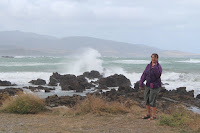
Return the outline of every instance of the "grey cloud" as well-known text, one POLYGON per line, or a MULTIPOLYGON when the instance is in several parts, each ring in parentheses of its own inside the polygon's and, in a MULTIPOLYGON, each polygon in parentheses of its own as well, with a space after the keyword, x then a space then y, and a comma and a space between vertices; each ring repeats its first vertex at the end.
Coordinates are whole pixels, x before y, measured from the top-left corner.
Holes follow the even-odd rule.
MULTIPOLYGON (((200 25, 199 27, 200 4, 200 0, 169 0, 165 1, 157 0, 0 0, 0 18, 1 16, 0 27, 1 30, 23 30, 60 36, 73 35, 81 35, 97 37, 122 41, 127 41, 133 43, 139 43, 150 44, 162 48, 166 48, 166 45, 172 44, 172 47, 175 43, 178 48, 183 44, 187 45, 190 41, 196 45, 199 40, 196 36, 190 36, 192 34, 199 34, 200 25), (190 38, 185 40, 188 35, 190 38)), ((182 47, 187 50, 188 46, 182 47)))

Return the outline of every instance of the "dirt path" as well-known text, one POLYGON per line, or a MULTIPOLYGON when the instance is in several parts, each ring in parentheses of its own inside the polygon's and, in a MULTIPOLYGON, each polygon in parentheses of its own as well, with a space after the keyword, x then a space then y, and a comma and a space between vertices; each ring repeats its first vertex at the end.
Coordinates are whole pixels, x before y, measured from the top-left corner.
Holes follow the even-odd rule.
POLYGON ((58 114, 47 113, 32 115, 22 115, 12 114, 0 113, 0 119, 1 117, 0 126, 0 133, 154 133, 152 132, 161 133, 171 133, 178 132, 177 130, 169 127, 163 126, 158 126, 157 124, 157 120, 151 121, 140 119, 141 113, 140 114, 130 113, 122 115, 96 116, 98 115, 91 114, 79 116, 65 116, 58 114))

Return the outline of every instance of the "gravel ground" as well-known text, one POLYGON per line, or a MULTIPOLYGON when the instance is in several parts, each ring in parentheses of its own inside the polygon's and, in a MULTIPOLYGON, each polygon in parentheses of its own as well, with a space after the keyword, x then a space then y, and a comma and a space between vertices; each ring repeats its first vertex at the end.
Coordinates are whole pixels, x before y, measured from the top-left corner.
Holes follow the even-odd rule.
POLYGON ((158 120, 154 120, 150 121, 141 119, 141 115, 146 113, 142 111, 138 113, 132 113, 116 115, 107 115, 99 116, 92 114, 83 115, 79 116, 67 116, 60 113, 56 114, 56 113, 49 112, 37 114, 22 115, 14 114, 0 113, 0 119, 1 117, 0 126, 0 133, 155 133, 153 132, 160 133, 172 133, 179 132, 177 129, 165 126, 159 126, 157 123, 158 120))

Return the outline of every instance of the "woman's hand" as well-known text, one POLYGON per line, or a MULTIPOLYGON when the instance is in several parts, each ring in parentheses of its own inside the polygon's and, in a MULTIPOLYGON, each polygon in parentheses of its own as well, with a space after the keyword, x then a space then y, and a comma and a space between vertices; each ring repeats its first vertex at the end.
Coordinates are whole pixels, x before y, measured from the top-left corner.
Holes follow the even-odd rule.
POLYGON ((156 65, 156 63, 154 62, 152 62, 152 66, 156 65))

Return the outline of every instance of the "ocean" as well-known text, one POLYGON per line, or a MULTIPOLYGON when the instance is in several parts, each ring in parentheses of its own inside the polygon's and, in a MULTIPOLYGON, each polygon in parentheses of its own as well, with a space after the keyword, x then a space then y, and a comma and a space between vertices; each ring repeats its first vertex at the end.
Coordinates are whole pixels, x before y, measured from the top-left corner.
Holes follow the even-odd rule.
MULTIPOLYGON (((16 84, 20 87, 27 86, 31 86, 28 82, 34 79, 40 78, 46 80, 47 84, 49 82, 49 78, 53 72, 57 72, 61 74, 72 74, 79 75, 87 71, 96 70, 105 75, 103 76, 108 76, 116 73, 125 75, 129 79, 130 79, 133 86, 135 82, 139 81, 142 74, 146 66, 151 60, 150 56, 143 58, 135 57, 129 58, 123 57, 104 57, 97 51, 93 49, 88 49, 79 53, 74 53, 74 55, 68 56, 15 56, 14 58, 10 58, 0 57, 0 80, 6 80, 16 84)), ((200 58, 168 58, 160 56, 159 58, 159 62, 163 68, 163 72, 161 78, 162 82, 166 89, 170 90, 175 89, 179 87, 186 87, 187 90, 194 90, 195 96, 200 93, 200 58)), ((40 92, 41 95, 45 96, 53 94, 64 95, 69 95, 76 94, 72 91, 61 91, 60 87, 58 86, 55 91, 47 94, 43 94, 43 92, 40 92)), ((6 87, 0 87, 1 90, 6 87)), ((89 91, 89 90, 83 93, 83 94, 89 91)))

